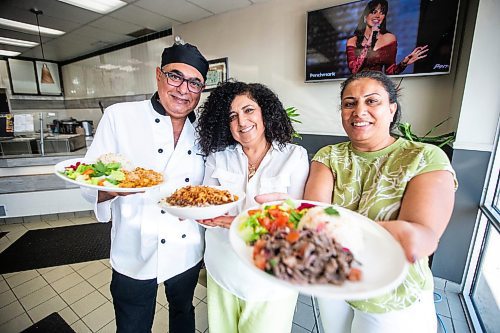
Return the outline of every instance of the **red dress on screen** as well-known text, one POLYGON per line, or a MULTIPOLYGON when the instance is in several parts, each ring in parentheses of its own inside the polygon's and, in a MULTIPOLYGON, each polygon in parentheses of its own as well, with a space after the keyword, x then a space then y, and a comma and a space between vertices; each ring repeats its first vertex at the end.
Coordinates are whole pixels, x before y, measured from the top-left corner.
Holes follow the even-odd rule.
POLYGON ((407 67, 401 64, 396 64, 397 41, 394 41, 376 50, 368 47, 362 48, 357 48, 353 46, 347 46, 346 50, 349 69, 354 74, 361 70, 369 70, 384 71, 385 74, 392 75, 401 73, 407 67))

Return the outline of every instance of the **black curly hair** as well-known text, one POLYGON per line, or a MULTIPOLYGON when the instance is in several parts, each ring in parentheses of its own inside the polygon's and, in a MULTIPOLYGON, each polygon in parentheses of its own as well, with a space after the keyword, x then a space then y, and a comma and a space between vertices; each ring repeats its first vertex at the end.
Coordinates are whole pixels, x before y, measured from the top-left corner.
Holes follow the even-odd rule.
POLYGON ((246 95, 258 104, 262 111, 263 122, 265 129, 264 133, 267 142, 271 143, 276 141, 281 149, 287 143, 291 142, 294 131, 292 124, 281 102, 275 93, 265 86, 258 83, 246 83, 233 80, 229 80, 218 85, 211 93, 204 103, 199 109, 199 115, 197 129, 199 136, 198 140, 203 153, 208 154, 223 150, 227 147, 238 143, 231 134, 229 116, 232 103, 236 96, 246 95))

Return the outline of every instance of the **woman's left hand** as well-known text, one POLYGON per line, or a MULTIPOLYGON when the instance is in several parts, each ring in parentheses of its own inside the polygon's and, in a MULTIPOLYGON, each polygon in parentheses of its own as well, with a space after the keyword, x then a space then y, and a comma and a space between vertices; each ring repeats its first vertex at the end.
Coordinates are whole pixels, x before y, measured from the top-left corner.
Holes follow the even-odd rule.
POLYGON ((412 64, 421 59, 425 58, 429 49, 428 50, 428 45, 424 45, 426 46, 417 47, 406 57, 404 58, 403 62, 406 66, 412 64))
POLYGON ((195 220, 199 223, 210 227, 216 227, 229 228, 231 224, 235 217, 236 216, 232 216, 225 215, 221 216, 219 216, 211 219, 195 220))
POLYGON ((401 245, 407 259, 411 264, 422 258, 429 255, 426 250, 429 246, 435 250, 438 244, 438 239, 432 230, 422 225, 401 220, 394 220, 390 221, 377 222, 388 231, 401 245))

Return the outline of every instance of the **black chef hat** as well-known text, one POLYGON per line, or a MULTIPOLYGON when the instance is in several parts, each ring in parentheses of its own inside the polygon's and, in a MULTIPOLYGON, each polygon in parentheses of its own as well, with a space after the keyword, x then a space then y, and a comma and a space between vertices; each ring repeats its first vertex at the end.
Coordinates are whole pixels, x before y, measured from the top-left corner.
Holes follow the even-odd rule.
POLYGON ((199 51, 196 46, 194 46, 188 43, 183 44, 175 44, 170 47, 164 49, 162 55, 161 68, 167 64, 172 63, 184 63, 194 67, 198 70, 205 80, 207 74, 209 65, 206 59, 199 51))

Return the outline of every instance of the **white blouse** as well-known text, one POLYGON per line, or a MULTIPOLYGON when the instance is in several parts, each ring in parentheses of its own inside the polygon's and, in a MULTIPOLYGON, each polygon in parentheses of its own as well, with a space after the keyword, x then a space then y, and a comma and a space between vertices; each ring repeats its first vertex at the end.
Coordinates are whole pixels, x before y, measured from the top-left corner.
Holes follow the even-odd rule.
POLYGON ((185 271, 192 267, 202 259, 204 244, 203 229, 195 221, 189 220, 182 221, 161 209, 154 200, 155 193, 168 187, 176 188, 187 185, 197 185, 201 183, 204 171, 204 161, 195 144, 195 132, 193 126, 187 119, 175 148, 171 121, 169 116, 162 116, 154 110, 149 100, 145 101, 115 104, 107 108, 97 130, 92 144, 85 157, 94 160, 104 153, 119 153, 131 161, 133 165, 155 170, 164 174, 165 186, 142 193, 119 197, 97 204, 97 190, 82 189, 84 197, 95 205, 95 213, 99 222, 108 222, 112 218, 111 243, 111 266, 118 272, 132 278, 141 280, 157 278, 159 283, 185 271))
MULTIPOLYGON (((292 198, 301 199, 309 169, 308 155, 304 148, 293 144, 288 144, 280 150, 276 142, 274 143, 262 161, 254 176, 248 181, 248 160, 239 144, 217 153, 209 155, 205 164, 205 175, 203 183, 209 185, 222 185, 230 190, 246 192, 245 204, 229 214, 235 215, 244 209, 258 205, 254 199, 255 195, 273 192, 288 193, 292 198)), ((211 228, 206 230, 205 236, 206 246, 204 259, 208 273, 222 288, 244 300, 261 301, 292 296, 294 291, 272 284, 251 270, 243 264, 232 249, 229 242, 229 230, 224 228, 211 228)))

